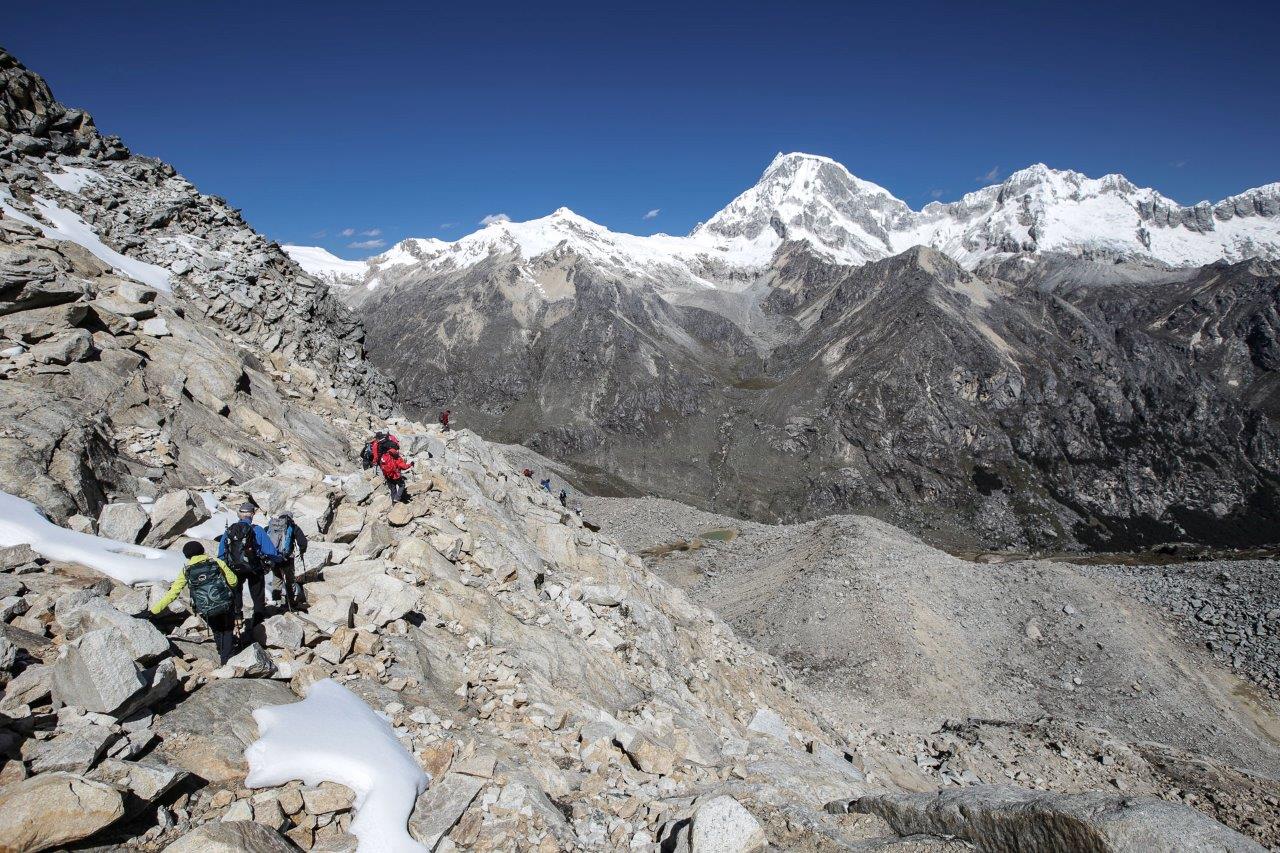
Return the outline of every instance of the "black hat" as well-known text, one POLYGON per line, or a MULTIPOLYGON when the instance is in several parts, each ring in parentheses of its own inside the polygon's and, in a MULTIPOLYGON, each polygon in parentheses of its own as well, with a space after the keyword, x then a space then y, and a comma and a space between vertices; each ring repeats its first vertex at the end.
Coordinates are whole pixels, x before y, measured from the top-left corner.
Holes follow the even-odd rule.
POLYGON ((184 557, 188 559, 205 554, 204 546, 199 541, 191 540, 184 544, 182 551, 184 557))

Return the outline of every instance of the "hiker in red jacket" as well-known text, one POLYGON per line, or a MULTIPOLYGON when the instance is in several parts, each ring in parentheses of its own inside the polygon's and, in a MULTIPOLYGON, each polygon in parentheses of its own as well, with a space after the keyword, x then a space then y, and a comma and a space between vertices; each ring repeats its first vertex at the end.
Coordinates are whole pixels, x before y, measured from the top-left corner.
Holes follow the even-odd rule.
POLYGON ((451 411, 447 409, 441 412, 439 419, 439 421, 444 431, 450 431, 450 423, 451 411))
POLYGON ((407 491, 403 473, 413 467, 413 463, 405 461, 401 456, 397 446, 390 446, 381 454, 380 468, 388 484, 393 502, 408 502, 407 491))

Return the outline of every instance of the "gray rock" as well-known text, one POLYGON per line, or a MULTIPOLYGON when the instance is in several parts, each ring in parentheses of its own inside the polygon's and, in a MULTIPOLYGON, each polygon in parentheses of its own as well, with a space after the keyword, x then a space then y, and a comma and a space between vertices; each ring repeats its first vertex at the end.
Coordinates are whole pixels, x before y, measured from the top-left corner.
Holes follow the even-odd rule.
POLYGON ((92 333, 84 329, 76 329, 30 348, 30 353, 37 362, 45 364, 66 365, 84 359, 93 349, 92 333))
POLYGON ((87 633, 111 627, 117 629, 123 637, 127 651, 135 661, 146 664, 168 653, 170 647, 168 639, 149 621, 131 616, 114 607, 106 598, 96 596, 82 602, 74 600, 80 594, 74 593, 59 599, 55 606, 55 619, 66 631, 69 639, 74 639, 87 633))
POLYGON ((275 681, 252 679, 213 680, 192 694, 156 722, 155 731, 162 740, 161 751, 169 762, 210 782, 226 782, 242 779, 246 770, 243 757, 244 750, 258 735, 251 711, 261 706, 285 704, 298 700, 287 686, 275 681))
POLYGON ((29 545, 24 544, 0 548, 0 571, 11 572, 30 566, 45 562, 29 545))
POLYGON ((419 796, 408 825, 409 833, 429 850, 434 850, 439 841, 450 831, 487 783, 486 779, 455 773, 448 773, 442 779, 434 780, 426 792, 419 796))
POLYGON ((123 798, 114 787, 70 773, 46 773, 0 788, 0 838, 6 849, 29 853, 69 844, 88 837, 114 822, 124 814, 123 798))
POLYGON ((122 716, 166 694, 177 683, 173 659, 165 659, 151 669, 143 670, 136 665, 126 637, 118 628, 110 627, 88 632, 67 644, 52 668, 51 690, 55 701, 87 710, 122 716))
POLYGON ((1062 850, 1087 850, 1099 853, 1203 853, 1229 851, 1240 853, 1263 853, 1260 845, 1190 808, 1151 797, 1122 797, 1098 792, 1064 795, 1000 786, 975 786, 920 794, 883 794, 864 797, 849 803, 849 811, 882 816, 899 835, 926 834, 956 836, 992 853, 1049 853, 1062 850))
POLYGON ((200 498, 187 490, 165 493, 152 506, 150 514, 150 528, 144 540, 146 544, 155 545, 163 547, 187 530, 210 518, 210 513, 200 498))
POLYGON ((138 503, 118 503, 105 505, 102 509, 98 519, 99 535, 112 540, 133 544, 138 543, 150 522, 148 515, 138 503))
POLYGON ((125 761, 114 758, 108 758, 101 762, 93 772, 92 777, 127 791, 147 803, 154 802, 174 786, 189 776, 188 772, 148 757, 138 761, 125 761))
POLYGON ((249 821, 220 822, 215 821, 199 826, 165 848, 165 853, 296 853, 297 848, 284 837, 269 827, 249 821))
POLYGON ((721 795, 698 805, 693 818, 691 845, 692 853, 757 853, 768 848, 768 840, 759 821, 745 808, 731 796, 721 795))
POLYGON ((37 748, 30 762, 30 768, 33 773, 65 771, 84 774, 92 769, 120 735, 107 727, 98 725, 82 725, 73 730, 37 744, 37 748))

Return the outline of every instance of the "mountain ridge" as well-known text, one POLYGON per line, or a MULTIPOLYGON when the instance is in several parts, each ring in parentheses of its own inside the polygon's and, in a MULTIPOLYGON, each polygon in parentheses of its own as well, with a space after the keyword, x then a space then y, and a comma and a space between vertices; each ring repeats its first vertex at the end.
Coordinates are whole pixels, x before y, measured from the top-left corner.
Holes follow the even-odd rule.
POLYGON ((1280 258, 1280 181, 1251 188, 1218 201, 1181 205, 1153 189, 1139 187, 1117 172, 1092 179, 1080 172, 1034 164, 952 202, 931 202, 917 211, 882 186, 860 178, 832 158, 795 152, 777 155, 755 184, 684 236, 660 234, 640 236, 616 232, 562 207, 546 216, 523 222, 497 221, 454 241, 411 237, 362 262, 342 260, 316 247, 284 246, 308 272, 343 286, 377 286, 380 270, 390 266, 419 265, 436 270, 474 266, 481 257, 515 250, 525 262, 565 247, 624 277, 669 283, 683 277, 683 286, 731 286, 736 273, 766 268, 784 242, 806 241, 818 255, 852 266, 897 254, 917 244, 935 247, 967 266, 1046 252, 1153 262, 1172 267, 1198 266, 1217 259, 1280 258))

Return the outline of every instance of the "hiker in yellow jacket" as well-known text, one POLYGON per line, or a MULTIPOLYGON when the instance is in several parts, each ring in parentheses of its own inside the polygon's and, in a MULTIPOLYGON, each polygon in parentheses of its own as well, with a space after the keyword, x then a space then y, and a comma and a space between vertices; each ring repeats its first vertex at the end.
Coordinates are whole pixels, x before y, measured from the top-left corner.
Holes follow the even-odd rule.
POLYGON ((190 587, 193 607, 196 613, 204 619, 212 632, 221 663, 225 663, 234 654, 235 636, 235 616, 233 602, 237 580, 235 573, 220 559, 209 557, 200 542, 192 540, 183 545, 183 554, 187 562, 164 596, 150 609, 153 614, 159 615, 175 600, 184 588, 190 587))

